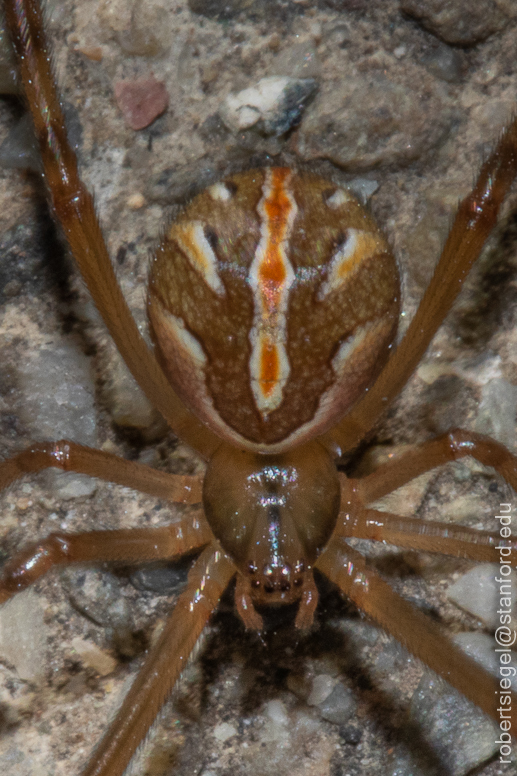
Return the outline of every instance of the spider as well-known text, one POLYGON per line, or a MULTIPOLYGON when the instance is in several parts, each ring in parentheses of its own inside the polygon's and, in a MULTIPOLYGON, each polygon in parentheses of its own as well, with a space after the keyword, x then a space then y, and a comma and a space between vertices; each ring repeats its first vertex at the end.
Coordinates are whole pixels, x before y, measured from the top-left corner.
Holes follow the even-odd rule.
MULTIPOLYGON (((67 220, 80 199, 81 218, 90 226, 97 251, 102 246, 88 195, 76 179, 65 138, 57 122, 41 141, 55 210, 69 236, 90 289, 131 369, 176 432, 210 461, 203 496, 212 529, 238 564, 235 598, 238 611, 248 629, 262 629, 259 605, 299 602, 296 628, 310 627, 318 595, 310 572, 315 564, 363 609, 479 705, 492 713, 493 681, 439 635, 437 628, 397 599, 342 538, 348 536, 388 539, 403 546, 448 552, 478 559, 497 559, 492 546, 498 538, 461 529, 421 530, 421 523, 364 511, 361 506, 432 466, 469 453, 499 470, 515 488, 515 459, 499 444, 461 431, 430 443, 358 482, 336 475, 333 459, 356 446, 387 404, 404 385, 456 294, 456 289, 495 221, 495 213, 514 176, 516 124, 512 124, 488 162, 473 195, 465 200, 455 229, 428 293, 408 334, 368 394, 341 421, 329 414, 315 431, 285 447, 283 439, 296 434, 297 425, 288 428, 297 411, 314 415, 317 401, 305 393, 302 407, 294 395, 289 417, 268 425, 289 389, 290 369, 283 342, 287 340, 288 321, 264 291, 264 262, 249 276, 257 307, 274 308, 277 321, 264 328, 258 318, 250 318, 251 348, 246 364, 255 377, 248 394, 248 413, 238 425, 230 416, 247 406, 216 392, 224 378, 214 372, 209 383, 219 409, 216 429, 234 444, 226 444, 182 406, 139 337, 117 288, 107 256, 96 264, 80 255, 86 235, 73 236, 80 223, 67 220), (322 499, 309 508, 309 534, 300 543, 292 532, 285 547, 280 516, 285 503, 302 512, 313 496, 322 499), (246 543, 253 547, 258 537, 258 555, 242 553, 235 538, 254 509, 259 513, 258 527, 251 527, 246 543), (237 511, 242 521, 235 531, 231 519, 237 511), (437 312, 434 306, 444 294, 449 297, 437 312), (395 613, 386 619, 387 600, 395 613), (245 500, 245 506, 234 507, 235 498, 245 500), (463 248, 472 237, 476 249, 463 248), (70 192, 62 187, 71 179, 70 192), (389 523, 384 533, 380 521, 389 523)), ((18 554, 4 571, 2 587, 4 598, 33 582, 47 568, 49 554, 66 551, 74 561, 138 561, 179 555, 183 550, 207 547, 197 559, 188 587, 148 660, 164 654, 173 667, 170 686, 224 589, 235 575, 234 563, 215 543, 203 520, 188 518, 180 524, 187 537, 183 546, 165 530, 115 533, 87 538, 58 537, 18 554), (189 643, 183 654, 175 634, 189 643)), ((358 376, 356 390, 363 389, 386 358, 398 311, 396 272, 383 241, 344 190, 314 177, 273 168, 243 174, 213 187, 192 204, 171 239, 182 245, 202 246, 201 257, 219 255, 221 235, 209 229, 199 234, 198 222, 210 201, 213 211, 255 186, 254 212, 258 210, 273 247, 256 253, 276 257, 276 269, 290 270, 274 231, 278 227, 290 234, 307 187, 329 213, 354 211, 357 221, 340 228, 333 240, 335 256, 342 262, 350 260, 353 243, 366 255, 373 244, 386 263, 388 293, 374 317, 379 350, 372 355, 367 377, 358 376)), ((2 464, 5 485, 21 471, 35 471, 51 464, 102 475, 122 484, 139 484, 143 491, 177 500, 200 500, 200 479, 162 476, 108 456, 65 443, 34 447, 2 464)), ((200 370, 203 358, 183 320, 188 311, 168 310, 162 297, 162 277, 168 282, 166 265, 159 259, 151 276, 150 313, 164 371, 176 372, 177 362, 183 360, 187 377, 200 370), (160 332, 167 327, 182 345, 171 353, 160 332), (197 355, 193 365, 184 362, 185 350, 197 355)), ((155 711, 138 697, 140 680, 118 718, 119 733, 109 733, 84 773, 122 774, 135 746, 144 735, 155 711), (127 709, 143 709, 139 718, 126 716, 127 709)), ((38 8, 29 3, 6 8, 13 33, 20 46, 22 28, 34 41, 42 35, 38 8), (12 15, 27 15, 28 27, 12 15)), ((184 401, 193 402, 202 419, 214 422, 199 382, 188 381, 174 385, 184 401)), ((224 293, 215 263, 184 269, 179 277, 202 275, 215 300, 224 293)), ((365 327, 333 355, 332 373, 338 373, 345 356, 361 354, 361 342, 372 337, 372 327, 365 327)), ((316 295, 321 307, 326 297, 340 292, 340 263, 327 264, 316 295)), ((37 76, 45 72, 46 60, 40 57, 37 67, 24 74, 30 104, 36 106, 34 83, 52 89, 50 76, 37 76)), ((25 64, 42 52, 37 46, 18 51, 25 64)), ((42 132, 41 104, 35 114, 36 127, 42 132)), ((243 390, 235 377, 232 390, 241 399, 243 390)), ((251 229, 247 221, 242 233, 243 249, 251 229)), ((226 362, 230 366, 243 350, 237 349, 226 362)), ((209 358, 217 362, 217 342, 209 358)), ((270 278, 276 296, 280 285, 270 278)), ((47 91, 46 103, 56 102, 47 91)), ((329 375, 325 392, 333 385, 329 375)))

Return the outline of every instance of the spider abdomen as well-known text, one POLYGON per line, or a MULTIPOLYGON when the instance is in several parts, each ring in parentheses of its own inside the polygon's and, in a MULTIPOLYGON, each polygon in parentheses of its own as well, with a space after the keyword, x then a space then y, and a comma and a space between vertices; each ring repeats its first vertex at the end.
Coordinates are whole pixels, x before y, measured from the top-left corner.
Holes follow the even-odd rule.
POLYGON ((372 219, 349 192, 318 176, 276 168, 244 172, 212 186, 196 197, 169 230, 150 271, 149 317, 160 360, 175 390, 200 418, 225 439, 254 452, 278 453, 328 430, 374 380, 385 361, 396 330, 399 310, 399 282, 395 259, 372 219))

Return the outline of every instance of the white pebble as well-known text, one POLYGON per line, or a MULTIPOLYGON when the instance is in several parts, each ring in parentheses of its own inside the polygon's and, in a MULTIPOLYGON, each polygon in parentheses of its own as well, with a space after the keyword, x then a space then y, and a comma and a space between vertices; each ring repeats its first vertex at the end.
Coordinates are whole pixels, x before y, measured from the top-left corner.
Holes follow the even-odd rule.
MULTIPOLYGON (((467 611, 482 620, 489 627, 494 629, 500 625, 500 616, 497 611, 500 609, 501 583, 497 581, 503 579, 500 574, 500 568, 498 564, 481 564, 463 575, 457 582, 450 586, 447 592, 448 598, 461 608, 467 611)), ((511 579, 511 598, 513 602, 517 601, 517 575, 513 570, 509 577, 504 577, 505 582, 511 579)))
POLYGON ((235 727, 227 723, 220 723, 214 730, 214 736, 218 741, 223 742, 238 734, 235 727))
POLYGON ((0 609, 0 661, 12 664, 21 679, 34 682, 42 679, 44 675, 44 658, 47 641, 47 627, 44 622, 43 611, 39 598, 33 590, 28 590, 7 601, 0 609))
POLYGON ((238 93, 229 94, 220 111, 222 119, 229 129, 235 132, 240 132, 255 126, 267 135, 278 136, 287 132, 290 127, 297 123, 305 103, 317 88, 317 83, 312 79, 296 79, 285 76, 273 76, 261 79, 257 84, 238 93))

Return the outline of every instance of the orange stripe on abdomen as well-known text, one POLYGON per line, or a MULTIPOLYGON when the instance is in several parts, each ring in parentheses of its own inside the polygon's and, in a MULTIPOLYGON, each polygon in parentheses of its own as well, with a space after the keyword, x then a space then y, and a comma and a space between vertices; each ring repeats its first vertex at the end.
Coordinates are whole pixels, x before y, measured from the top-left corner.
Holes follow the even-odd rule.
POLYGON ((254 320, 250 335, 252 350, 250 361, 250 375, 253 393, 257 407, 264 417, 280 405, 290 370, 286 347, 286 318, 289 294, 295 275, 287 254, 287 247, 297 209, 296 203, 288 186, 291 174, 287 168, 267 169, 263 190, 263 196, 257 208, 261 217, 261 237, 250 270, 250 283, 254 297, 254 320))

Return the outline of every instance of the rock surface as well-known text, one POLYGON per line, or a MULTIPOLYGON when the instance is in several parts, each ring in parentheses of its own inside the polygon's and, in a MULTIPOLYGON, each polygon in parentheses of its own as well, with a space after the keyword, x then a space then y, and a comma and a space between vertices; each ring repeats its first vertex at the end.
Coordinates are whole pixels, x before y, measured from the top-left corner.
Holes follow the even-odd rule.
MULTIPOLYGON (((80 154, 81 174, 95 196, 107 243, 128 301, 143 326, 148 259, 177 203, 233 170, 269 163, 306 165, 342 184, 358 181, 398 257, 404 282, 402 329, 407 325, 434 267, 457 205, 516 105, 515 3, 497 0, 495 22, 487 12, 483 25, 493 31, 467 48, 452 46, 401 11, 399 0, 322 0, 318 3, 175 0, 60 0, 50 18, 54 57, 64 100, 77 107, 83 138, 80 154), (295 128, 281 137, 228 130, 218 113, 226 98, 272 76, 316 79, 320 88, 295 128), (146 129, 128 128, 112 94, 115 81, 147 77, 150 72, 167 87, 171 108, 146 129)), ((407 719, 423 668, 399 646, 324 587, 315 630, 304 637, 273 619, 265 647, 233 618, 231 600, 224 601, 173 703, 168 704, 135 772, 158 776, 214 775, 379 776, 428 750, 434 735, 417 716, 412 726, 407 719), (331 692, 315 706, 307 703, 315 678, 331 692), (340 719, 328 720, 333 693, 338 693, 340 719)), ((71 577, 53 571, 33 588, 42 605, 46 644, 41 650, 43 679, 22 679, 8 660, 1 665, 0 698, 3 726, 0 742, 0 772, 5 776, 68 776, 82 772, 93 743, 100 738, 178 594, 181 575, 144 575, 139 568, 102 569, 71 577)), ((79 360, 88 359, 93 373, 88 419, 102 448, 179 474, 202 471, 203 463, 171 437, 149 441, 113 427, 105 391, 111 375, 107 336, 50 223, 37 182, 15 170, 0 169, 0 455, 13 454, 49 431, 29 424, 30 391, 19 373, 38 351, 60 347, 61 338, 75 340, 79 360)), ((512 389, 517 385, 517 346, 514 221, 505 220, 463 290, 458 305, 437 334, 417 372, 372 439, 368 454, 354 464, 359 472, 458 423, 476 431, 479 413, 494 422, 502 386, 506 423, 512 425, 512 389)), ((99 481, 94 492, 64 501, 42 478, 28 477, 1 496, 0 522, 3 557, 54 530, 80 531, 165 524, 184 509, 99 481)), ((448 520, 492 531, 500 503, 514 497, 493 472, 465 459, 418 479, 377 506, 423 519, 448 520)), ((446 598, 450 585, 471 567, 461 560, 427 556, 362 543, 360 547, 391 584, 449 632, 492 634, 446 598)), ((20 111, 11 100, 0 103, 0 143, 16 125, 20 111)), ((478 756, 476 776, 513 776, 516 768, 485 760, 478 756)), ((443 739, 454 756, 457 729, 452 722, 443 739)), ((430 686, 419 686, 431 712, 437 702, 430 686)), ((467 753, 477 748, 477 738, 464 731, 467 753)))

